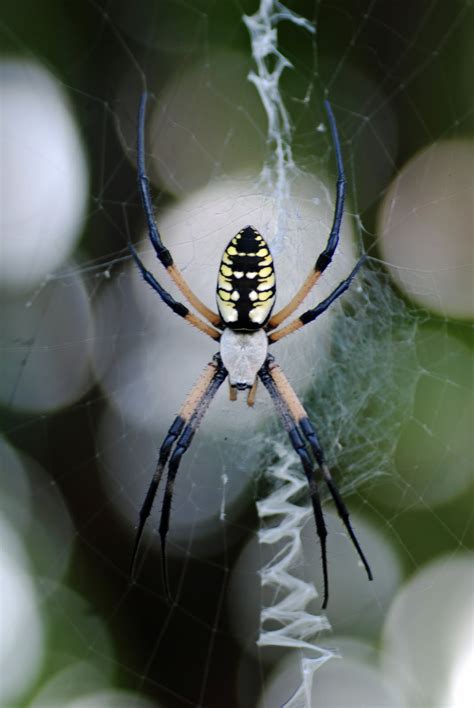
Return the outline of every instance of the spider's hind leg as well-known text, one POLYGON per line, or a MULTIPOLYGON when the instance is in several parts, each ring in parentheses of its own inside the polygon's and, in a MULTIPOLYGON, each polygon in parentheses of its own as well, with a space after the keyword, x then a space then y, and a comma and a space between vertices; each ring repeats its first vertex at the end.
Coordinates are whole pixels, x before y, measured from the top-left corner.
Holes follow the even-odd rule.
POLYGON ((300 428, 311 447, 320 469, 324 480, 329 490, 336 507, 338 514, 342 521, 347 531, 365 569, 369 580, 373 579, 372 571, 364 554, 350 522, 349 513, 336 484, 325 461, 323 452, 319 443, 315 429, 309 418, 306 416, 299 420, 300 428))
POLYGON ((160 449, 157 465, 139 514, 139 522, 137 528, 130 566, 130 576, 133 580, 138 551, 145 524, 152 508, 164 470, 174 444, 187 424, 208 395, 209 387, 218 373, 225 371, 219 357, 208 364, 185 401, 178 415, 169 429, 160 449))
POLYGON ((130 565, 129 576, 133 580, 135 573, 135 568, 138 550, 146 521, 151 512, 152 507, 155 499, 165 466, 174 443, 181 432, 185 422, 182 417, 178 415, 169 429, 164 441, 161 446, 155 472, 148 488, 146 496, 139 513, 139 520, 130 565))
POLYGON ((327 606, 329 591, 326 543, 327 531, 322 509, 317 480, 311 458, 291 410, 278 389, 270 368, 273 357, 270 356, 259 372, 260 379, 269 392, 284 427, 289 436, 291 443, 301 462, 307 479, 317 534, 320 542, 323 577, 323 609, 327 606))
POLYGON ((273 363, 271 370, 271 375, 280 394, 297 422, 302 433, 310 445, 324 481, 328 488, 336 507, 338 514, 342 521, 365 569, 369 580, 374 579, 371 570, 350 522, 349 513, 336 484, 325 461, 324 454, 318 439, 316 431, 305 410, 280 367, 273 363))
POLYGON ((189 447, 196 432, 217 391, 227 376, 227 371, 223 365, 219 355, 214 358, 216 363, 210 364, 214 369, 212 376, 205 389, 200 396, 194 395, 196 388, 192 391, 188 399, 191 412, 178 440, 175 448, 170 458, 160 520, 159 531, 161 541, 163 577, 166 595, 169 601, 171 600, 166 559, 166 538, 168 533, 172 500, 175 480, 181 461, 182 457, 189 447))
POLYGON ((323 452, 317 437, 316 431, 300 401, 279 366, 274 363, 272 357, 268 357, 258 375, 271 395, 278 413, 289 436, 294 449, 298 454, 303 465, 308 482, 315 520, 317 532, 321 545, 324 591, 323 609, 327 606, 328 596, 328 578, 326 548, 326 540, 327 532, 322 511, 320 498, 314 469, 304 441, 305 437, 310 446, 319 468, 323 479, 329 489, 339 515, 364 566, 369 580, 372 580, 372 572, 351 525, 347 508, 325 462, 323 452))

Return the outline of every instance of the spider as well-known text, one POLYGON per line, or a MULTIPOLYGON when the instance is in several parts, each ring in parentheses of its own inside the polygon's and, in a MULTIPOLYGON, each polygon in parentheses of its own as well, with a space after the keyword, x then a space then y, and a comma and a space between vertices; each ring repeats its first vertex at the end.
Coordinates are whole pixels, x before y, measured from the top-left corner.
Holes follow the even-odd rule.
POLYGON ((334 145, 338 173, 334 219, 325 249, 318 257, 313 268, 290 302, 272 315, 276 297, 276 283, 272 256, 268 244, 254 227, 246 226, 231 239, 224 252, 219 269, 217 287, 217 313, 208 308, 190 289, 162 241, 154 219, 148 176, 146 172, 144 136, 147 96, 144 92, 139 104, 137 136, 138 185, 148 228, 149 238, 158 258, 181 293, 200 315, 196 315, 169 293, 144 266, 133 245, 129 244, 131 254, 144 279, 171 310, 220 344, 220 348, 197 381, 172 424, 161 446, 155 470, 140 512, 132 556, 130 574, 133 579, 137 553, 145 523, 150 513, 166 465, 169 461, 159 528, 164 586, 167 598, 171 599, 166 560, 166 544, 174 484, 181 460, 189 446, 214 396, 227 377, 230 400, 236 401, 238 391, 247 391, 247 405, 253 406, 259 378, 267 390, 295 451, 299 457, 307 479, 317 532, 320 541, 324 591, 322 608, 326 608, 329 594, 326 542, 327 533, 318 486, 318 476, 324 481, 334 501, 337 510, 370 580, 372 573, 349 520, 349 513, 327 465, 316 431, 305 410, 282 370, 268 350, 269 345, 297 331, 317 318, 348 289, 362 264, 361 258, 348 277, 340 283, 330 295, 316 306, 304 312, 285 326, 278 328, 301 304, 330 263, 337 248, 343 213, 346 183, 337 128, 329 101, 324 101, 334 145))

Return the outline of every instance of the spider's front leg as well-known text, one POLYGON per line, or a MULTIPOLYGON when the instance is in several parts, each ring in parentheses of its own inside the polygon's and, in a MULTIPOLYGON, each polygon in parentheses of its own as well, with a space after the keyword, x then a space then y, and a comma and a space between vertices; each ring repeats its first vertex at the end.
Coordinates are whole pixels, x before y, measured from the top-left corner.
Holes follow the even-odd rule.
POLYGON ((326 463, 323 451, 317 437, 316 431, 305 410, 280 367, 273 363, 271 374, 278 390, 286 402, 290 410, 298 422, 300 429, 310 445, 324 480, 330 492, 339 515, 365 568, 369 581, 373 578, 371 570, 354 532, 350 522, 348 510, 342 499, 341 495, 326 463))
POLYGON ((313 268, 300 288, 289 303, 271 317, 266 327, 267 331, 273 330, 296 311, 298 307, 311 291, 323 273, 331 262, 338 245, 341 226, 344 210, 346 183, 339 136, 335 119, 329 101, 325 99, 324 104, 327 113, 335 151, 338 175, 336 185, 336 200, 332 226, 325 249, 319 255, 313 268))
POLYGON ((221 316, 210 309, 194 294, 176 265, 170 252, 164 245, 154 219, 152 201, 148 176, 146 171, 145 158, 145 127, 146 107, 148 95, 145 91, 141 97, 138 115, 137 136, 137 154, 138 184, 143 208, 145 213, 150 241, 158 258, 177 287, 188 301, 209 323, 218 328, 222 328, 221 316))

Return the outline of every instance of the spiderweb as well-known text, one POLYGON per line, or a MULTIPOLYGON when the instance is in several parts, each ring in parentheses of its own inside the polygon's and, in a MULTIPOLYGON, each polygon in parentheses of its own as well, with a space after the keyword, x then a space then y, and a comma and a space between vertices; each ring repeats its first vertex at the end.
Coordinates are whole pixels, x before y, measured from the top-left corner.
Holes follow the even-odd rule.
MULTIPOLYGON (((472 42, 472 3, 417 3, 394 9, 380 2, 175 2, 104 3, 91 1, 72 11, 52 2, 48 18, 27 5, 7 7, 2 27, 5 49, 0 65, 5 112, 3 203, 14 205, 2 225, 2 448, 1 523, 6 544, 1 563, 7 582, 3 614, 12 618, 0 651, 8 681, 0 702, 7 706, 281 706, 380 705, 446 705, 447 660, 432 650, 428 626, 440 623, 441 599, 418 633, 431 651, 415 680, 394 649, 401 640, 392 627, 413 575, 435 588, 470 587, 468 549, 472 549, 470 359, 469 251, 461 234, 473 232, 465 205, 472 203, 473 117, 469 65, 472 42), (136 579, 131 584, 128 568, 138 514, 165 432, 216 346, 166 310, 137 274, 126 245, 132 238, 147 266, 177 298, 148 241, 135 184, 136 108, 144 89, 150 93, 147 117, 147 160, 159 230, 192 288, 212 307, 218 262, 229 239, 247 223, 256 226, 270 243, 276 262, 280 306, 295 292, 325 244, 332 221, 336 174, 333 144, 322 102, 328 97, 336 116, 348 184, 345 216, 337 256, 308 301, 322 300, 350 271, 361 252, 368 261, 348 294, 318 321, 273 350, 311 416, 375 577, 369 585, 337 517, 326 503, 330 589, 329 611, 322 613, 320 553, 301 469, 262 389, 253 410, 221 389, 182 463, 175 489, 167 548, 174 604, 164 601, 157 530, 161 499, 159 494, 141 546, 136 579), (441 557, 440 577, 422 576, 441 557), (442 235, 422 246, 432 232, 442 235)), ((449 613, 451 631, 460 624, 469 601, 460 597, 449 613)), ((447 638, 442 649, 451 657, 460 653, 447 638)))

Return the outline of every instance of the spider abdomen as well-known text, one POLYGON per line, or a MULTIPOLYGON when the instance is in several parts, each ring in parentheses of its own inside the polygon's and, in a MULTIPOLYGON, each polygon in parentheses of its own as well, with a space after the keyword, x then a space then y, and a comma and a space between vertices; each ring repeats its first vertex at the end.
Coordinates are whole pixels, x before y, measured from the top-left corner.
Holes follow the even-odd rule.
POLYGON ((256 229, 249 225, 237 233, 225 249, 220 265, 217 286, 217 303, 220 315, 229 329, 252 332, 263 327, 269 319, 275 300, 276 287, 273 260, 267 243, 256 229))

